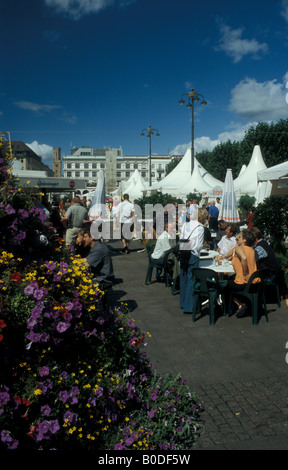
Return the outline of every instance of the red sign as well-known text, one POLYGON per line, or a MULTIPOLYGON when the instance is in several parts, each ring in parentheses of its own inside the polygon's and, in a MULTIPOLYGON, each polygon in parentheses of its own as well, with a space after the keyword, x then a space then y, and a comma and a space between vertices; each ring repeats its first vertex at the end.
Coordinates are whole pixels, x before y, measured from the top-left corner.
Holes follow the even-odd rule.
POLYGON ((69 184, 70 187, 73 188, 75 187, 75 181, 71 180, 69 184))

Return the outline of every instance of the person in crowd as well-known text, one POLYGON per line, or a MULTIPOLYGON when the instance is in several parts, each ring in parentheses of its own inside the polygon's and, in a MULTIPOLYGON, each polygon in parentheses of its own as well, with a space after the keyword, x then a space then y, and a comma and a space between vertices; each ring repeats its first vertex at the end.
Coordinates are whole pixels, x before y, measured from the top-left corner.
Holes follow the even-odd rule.
POLYGON ((199 208, 198 202, 196 198, 194 198, 190 204, 189 206, 189 210, 187 212, 187 217, 188 221, 196 218, 197 220, 197 212, 199 208))
POLYGON ((203 245, 210 250, 213 250, 214 244, 214 242, 212 238, 211 233, 209 229, 205 224, 207 223, 208 215, 208 211, 205 209, 200 210, 202 211, 198 211, 198 221, 203 225, 204 229, 204 241, 203 245))
POLYGON ((89 246, 86 246, 85 248, 84 241, 84 235, 87 229, 83 228, 78 231, 78 234, 75 241, 75 254, 79 255, 82 258, 86 258, 90 250, 89 246))
MULTIPOLYGON (((194 304, 193 287, 194 280, 193 269, 199 267, 199 262, 200 250, 202 249, 204 240, 204 228, 202 223, 194 219, 184 224, 181 230, 180 236, 180 240, 190 240, 186 243, 180 241, 180 252, 184 250, 185 256, 181 255, 180 264, 180 306, 184 313, 192 313, 194 304)), ((201 217, 202 209, 198 209, 198 218, 201 217)))
POLYGON ((265 269, 269 270, 267 277, 270 281, 274 281, 277 268, 277 263, 275 254, 272 248, 264 238, 261 232, 257 227, 253 226, 250 230, 254 234, 255 238, 254 251, 255 249, 255 258, 257 265, 257 269, 265 269))
POLYGON ((95 280, 101 283, 106 282, 113 282, 114 278, 115 278, 114 273, 112 259, 110 251, 108 247, 103 243, 99 240, 95 240, 92 235, 90 229, 85 229, 83 236, 84 247, 90 251, 86 257, 87 258, 83 258, 83 262, 90 267, 91 271, 93 274, 95 280))
POLYGON ((231 251, 237 244, 235 236, 237 234, 238 230, 238 229, 237 225, 233 223, 228 223, 225 232, 225 234, 218 243, 216 252, 217 251, 220 255, 227 255, 227 253, 231 251))
POLYGON ((52 208, 50 216, 50 220, 53 226, 57 231, 57 233, 59 236, 59 237, 63 238, 64 234, 64 227, 61 221, 61 218, 59 205, 57 201, 55 200, 53 200, 52 204, 52 208))
MULTIPOLYGON (((161 278, 161 273, 164 266, 167 260, 168 255, 172 252, 176 244, 176 239, 171 237, 169 233, 169 229, 170 225, 166 219, 164 227, 164 230, 161 235, 157 239, 156 244, 153 252, 151 256, 158 266, 159 266, 156 271, 156 278, 159 282, 161 278)), ((178 262, 175 257, 174 261, 178 262)))
POLYGON ((249 213, 247 217, 246 224, 247 222, 247 228, 250 229, 254 226, 253 218, 256 208, 253 206, 252 206, 249 213))
POLYGON ((123 245, 123 252, 129 255, 129 247, 132 236, 134 229, 134 225, 133 221, 134 221, 135 210, 134 205, 129 200, 129 194, 123 194, 123 201, 119 205, 118 216, 121 226, 121 237, 123 245))
POLYGON ((216 235, 216 236, 214 239, 214 248, 216 252, 218 245, 218 244, 222 237, 226 235, 226 233, 225 231, 227 227, 227 225, 226 221, 222 219, 218 219, 218 229, 216 235))
POLYGON ((88 219, 88 212, 86 208, 81 205, 80 197, 75 196, 72 201, 71 205, 68 209, 64 217, 61 218, 62 222, 67 222, 68 226, 66 233, 66 245, 72 245, 74 244, 80 228, 82 228, 83 222, 88 219))
MULTIPOLYGON (((250 277, 257 269, 254 250, 253 246, 255 242, 255 236, 250 230, 244 229, 236 236, 237 246, 226 255, 225 258, 229 258, 234 250, 234 254, 232 257, 232 263, 235 273, 235 279, 228 279, 224 288, 224 294, 228 305, 229 292, 232 290, 240 293, 248 282, 250 277)), ((238 319, 246 315, 247 306, 245 302, 241 302, 236 296, 233 300, 237 307, 236 315, 238 319)), ((256 284, 261 280, 257 277, 252 283, 256 284)))
POLYGON ((82 206, 86 208, 87 209, 88 209, 87 204, 87 200, 86 196, 84 196, 81 198, 81 202, 82 206))
POLYGON ((221 204, 220 199, 218 196, 216 199, 215 205, 219 212, 220 215, 220 210, 221 204))
POLYGON ((192 202, 193 201, 187 200, 186 203, 186 207, 185 222, 189 222, 190 218, 190 206, 192 202))
POLYGON ((208 216, 209 228, 216 231, 218 230, 218 219, 219 211, 215 205, 215 201, 211 201, 210 204, 210 206, 208 212, 208 216))

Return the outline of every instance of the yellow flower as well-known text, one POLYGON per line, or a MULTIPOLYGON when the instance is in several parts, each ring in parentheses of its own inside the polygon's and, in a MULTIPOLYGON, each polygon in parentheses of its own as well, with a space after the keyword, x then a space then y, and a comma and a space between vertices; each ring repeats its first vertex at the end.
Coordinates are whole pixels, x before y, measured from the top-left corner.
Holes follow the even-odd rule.
POLYGON ((33 392, 35 393, 33 394, 37 396, 42 394, 42 390, 41 389, 37 389, 33 392))

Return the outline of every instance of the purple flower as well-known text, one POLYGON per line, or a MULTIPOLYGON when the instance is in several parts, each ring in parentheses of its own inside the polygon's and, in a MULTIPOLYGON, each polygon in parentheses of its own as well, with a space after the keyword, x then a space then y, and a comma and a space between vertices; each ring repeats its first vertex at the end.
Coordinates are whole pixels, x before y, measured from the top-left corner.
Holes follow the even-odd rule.
POLYGON ((1 440, 7 444, 8 449, 16 449, 18 446, 19 442, 11 436, 9 431, 5 430, 2 430, 1 433, 1 440))
POLYGON ((24 209, 20 209, 19 208, 18 213, 22 218, 27 218, 28 216, 28 212, 24 209))
POLYGON ((29 295, 33 294, 34 290, 38 287, 37 283, 33 282, 34 283, 30 283, 24 290, 24 293, 28 295, 29 295))
POLYGON ((31 332, 25 337, 29 340, 33 342, 39 342, 41 338, 40 334, 36 333, 35 333, 31 331, 31 332))
POLYGON ((63 390, 65 391, 60 391, 59 394, 59 398, 62 402, 66 402, 69 397, 69 395, 67 391, 68 390, 63 390))
POLYGON ((5 209, 5 212, 9 215, 14 214, 15 212, 14 208, 9 204, 8 204, 5 209))
POLYGON ((56 327, 57 332, 62 333, 66 331, 70 326, 70 323, 63 322, 59 322, 56 327))
POLYGON ((45 366, 44 366, 40 369, 39 374, 42 377, 48 375, 49 375, 49 367, 45 366))
POLYGON ((51 407, 50 409, 49 405, 45 405, 41 407, 41 413, 46 416, 49 416, 51 411, 51 407))
POLYGON ((152 410, 148 412, 148 414, 149 418, 153 418, 155 415, 155 410, 152 410))
POLYGON ((68 410, 64 415, 64 421, 67 420, 70 422, 68 423, 75 423, 77 420, 77 415, 74 413, 68 410))
POLYGON ((57 419, 55 420, 51 420, 49 423, 49 431, 53 434, 55 434, 60 428, 60 426, 58 421, 57 419))
POLYGON ((44 434, 46 434, 49 430, 49 422, 45 420, 45 421, 39 423, 39 429, 38 427, 39 433, 44 434))
POLYGON ((45 293, 43 289, 37 289, 37 290, 35 289, 33 294, 34 298, 38 299, 36 300, 40 300, 44 297, 45 293))

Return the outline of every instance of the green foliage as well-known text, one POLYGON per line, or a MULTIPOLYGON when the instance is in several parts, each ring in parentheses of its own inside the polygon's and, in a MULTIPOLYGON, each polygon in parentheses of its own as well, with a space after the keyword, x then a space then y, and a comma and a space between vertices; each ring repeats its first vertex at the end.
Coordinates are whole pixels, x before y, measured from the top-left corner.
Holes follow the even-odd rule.
POLYGON ((141 198, 135 200, 134 203, 140 207, 142 211, 143 215, 145 212, 145 205, 151 204, 153 205, 160 204, 164 207, 167 204, 175 203, 176 202, 180 204, 183 204, 183 200, 175 197, 169 194, 160 192, 156 192, 158 193, 151 194, 150 196, 144 196, 141 198))
POLYGON ((173 156, 170 161, 166 167, 165 172, 165 176, 166 176, 179 164, 183 157, 181 156, 173 156))
POLYGON ((251 126, 245 134, 244 138, 240 142, 236 141, 232 142, 229 140, 216 146, 212 151, 206 150, 197 154, 197 159, 206 170, 219 180, 224 181, 227 169, 231 167, 234 179, 238 176, 242 166, 249 164, 252 154, 255 145, 259 145, 261 149, 262 155, 267 167, 270 167, 286 161, 288 152, 288 119, 281 120, 276 123, 259 123, 255 126, 251 126))
POLYGON ((191 192, 186 196, 187 200, 192 201, 193 199, 197 199, 197 203, 199 204, 199 203, 202 199, 202 194, 200 193, 193 192, 193 193, 191 192))
POLYGON ((243 214, 248 214, 248 213, 253 205, 255 204, 256 198, 247 194, 243 194, 245 195, 241 195, 238 202, 238 207, 243 214))
POLYGON ((288 200, 286 196, 271 196, 265 199, 262 203, 257 206, 255 213, 253 217, 254 225, 258 227, 266 238, 269 237, 272 246, 275 252, 285 253, 286 249, 284 245, 284 240, 288 233, 288 200))

